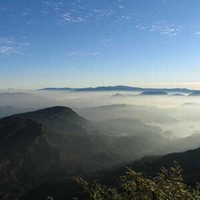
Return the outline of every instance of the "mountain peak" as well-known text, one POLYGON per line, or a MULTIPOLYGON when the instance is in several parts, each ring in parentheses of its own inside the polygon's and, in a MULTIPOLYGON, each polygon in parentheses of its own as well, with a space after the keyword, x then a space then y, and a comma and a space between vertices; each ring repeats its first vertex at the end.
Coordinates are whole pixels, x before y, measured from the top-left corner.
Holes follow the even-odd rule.
POLYGON ((45 125, 51 128, 56 131, 59 130, 65 132, 72 131, 76 130, 76 132, 85 132, 83 131, 85 130, 81 129, 87 125, 87 120, 84 118, 80 116, 70 108, 69 107, 59 106, 53 106, 55 107, 51 107, 42 109, 35 111, 19 114, 15 115, 16 117, 26 119, 30 119, 36 121, 45 125))
POLYGON ((28 117, 26 118, 44 117, 50 118, 54 116, 64 115, 63 114, 66 116, 77 116, 78 118, 78 114, 74 112, 71 108, 62 106, 53 106, 55 107, 50 107, 38 110, 25 113, 19 114, 16 115, 24 118, 28 117))

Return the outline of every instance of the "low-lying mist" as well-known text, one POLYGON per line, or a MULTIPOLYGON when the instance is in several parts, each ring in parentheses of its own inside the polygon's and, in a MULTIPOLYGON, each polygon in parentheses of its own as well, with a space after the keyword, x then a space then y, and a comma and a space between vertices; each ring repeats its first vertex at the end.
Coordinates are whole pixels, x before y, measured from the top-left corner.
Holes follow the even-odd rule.
POLYGON ((23 91, 9 90, 0 92, 0 117, 4 117, 10 115, 22 112, 30 111, 39 109, 58 105, 63 106, 70 107, 76 111, 79 114, 87 119, 92 121, 103 122, 110 120, 114 120, 118 119, 118 129, 120 125, 120 120, 125 119, 138 120, 144 124, 157 126, 161 128, 165 137, 173 138, 190 136, 191 135, 200 133, 200 125, 199 121, 200 117, 200 96, 190 96, 187 94, 168 93, 168 95, 142 95, 137 92, 118 92, 114 91, 104 92, 79 92, 57 91, 23 91))
POLYGON ((113 92, 41 91, 23 91, 9 90, 0 92, 0 140, 1 144, 0 153, 1 160, 0 161, 1 172, 0 177, 0 185, 6 193, 14 196, 19 195, 24 191, 29 192, 30 188, 33 188, 34 194, 41 193, 34 191, 47 189, 47 194, 41 199, 45 199, 55 188, 60 188, 60 184, 56 187, 57 181, 59 181, 71 184, 68 180, 73 176, 85 176, 90 175, 103 177, 108 169, 110 175, 115 175, 115 169, 120 169, 138 162, 144 163, 148 167, 150 163, 158 161, 157 167, 164 164, 175 160, 180 161, 189 169, 185 170, 189 175, 195 173, 195 177, 199 177, 199 164, 193 161, 199 156, 200 138, 200 125, 199 121, 200 115, 200 96, 190 96, 187 94, 180 94, 156 92, 145 93, 127 92, 117 91, 113 92), (49 186, 49 182, 53 182, 53 189, 49 186), (187 150, 197 149, 193 151, 187 151, 187 150), (175 153, 180 151, 180 155, 175 153), (10 117, 5 116, 15 115, 10 117))

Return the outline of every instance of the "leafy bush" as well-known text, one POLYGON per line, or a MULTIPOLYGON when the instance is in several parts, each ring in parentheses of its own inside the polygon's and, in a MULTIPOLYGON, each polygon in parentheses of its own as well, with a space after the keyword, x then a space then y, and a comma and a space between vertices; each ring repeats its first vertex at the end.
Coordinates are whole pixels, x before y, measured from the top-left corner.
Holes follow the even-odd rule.
POLYGON ((188 186, 184 183, 182 175, 182 170, 180 166, 176 163, 173 164, 175 165, 168 169, 162 167, 156 177, 152 178, 145 177, 142 173, 135 172, 131 168, 127 168, 127 173, 119 178, 119 187, 115 188, 103 185, 97 181, 91 182, 93 183, 88 182, 80 177, 74 178, 77 183, 82 186, 84 190, 87 194, 89 199, 94 200, 200 200, 200 189, 199 184, 194 188, 188 186))

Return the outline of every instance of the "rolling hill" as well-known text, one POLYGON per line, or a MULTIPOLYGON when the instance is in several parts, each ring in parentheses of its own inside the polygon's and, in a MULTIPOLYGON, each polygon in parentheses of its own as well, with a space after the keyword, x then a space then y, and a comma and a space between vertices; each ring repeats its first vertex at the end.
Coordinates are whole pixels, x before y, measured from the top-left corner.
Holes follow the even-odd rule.
POLYGON ((167 95, 167 92, 162 91, 158 90, 160 91, 154 90, 156 91, 152 90, 147 90, 149 91, 145 91, 140 94, 141 95, 167 95))

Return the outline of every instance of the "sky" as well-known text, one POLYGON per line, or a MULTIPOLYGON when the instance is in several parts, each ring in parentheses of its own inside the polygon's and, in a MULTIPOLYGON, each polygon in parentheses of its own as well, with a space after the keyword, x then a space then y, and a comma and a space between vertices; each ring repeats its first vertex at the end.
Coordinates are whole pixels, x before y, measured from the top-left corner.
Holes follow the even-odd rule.
POLYGON ((34 89, 46 87, 93 87, 103 85, 127 85, 134 86, 179 87, 200 88, 200 0, 27 0, 0 0, 0 89, 14 88, 15 89, 34 89))

